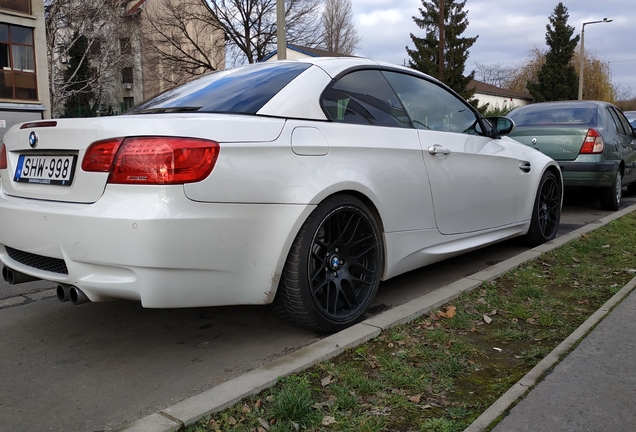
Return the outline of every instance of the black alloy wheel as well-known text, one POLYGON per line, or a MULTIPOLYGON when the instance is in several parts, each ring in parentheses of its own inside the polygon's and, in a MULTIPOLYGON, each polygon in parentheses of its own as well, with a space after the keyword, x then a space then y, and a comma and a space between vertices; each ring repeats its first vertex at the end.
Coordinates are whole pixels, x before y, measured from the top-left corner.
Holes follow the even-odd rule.
POLYGON ((554 173, 548 171, 543 174, 539 186, 533 209, 530 228, 524 239, 527 244, 531 246, 536 246, 551 240, 556 237, 559 225, 561 213, 562 188, 554 173))
POLYGON ((295 241, 287 261, 277 296, 278 310, 287 318, 294 322, 318 331, 335 332, 354 324, 363 316, 376 294, 383 268, 384 256, 382 237, 377 223, 366 205, 355 197, 344 195, 331 197, 317 207, 304 224, 295 241))

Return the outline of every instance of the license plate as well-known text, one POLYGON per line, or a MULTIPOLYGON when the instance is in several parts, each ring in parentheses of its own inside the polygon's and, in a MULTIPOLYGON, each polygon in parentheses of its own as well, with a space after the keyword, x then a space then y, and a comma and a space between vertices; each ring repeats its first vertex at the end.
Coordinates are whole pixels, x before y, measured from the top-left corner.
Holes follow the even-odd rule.
POLYGON ((55 156, 43 155, 20 155, 18 161, 14 177, 14 181, 38 184, 44 184, 70 186, 73 179, 77 156, 75 155, 59 155, 55 156))

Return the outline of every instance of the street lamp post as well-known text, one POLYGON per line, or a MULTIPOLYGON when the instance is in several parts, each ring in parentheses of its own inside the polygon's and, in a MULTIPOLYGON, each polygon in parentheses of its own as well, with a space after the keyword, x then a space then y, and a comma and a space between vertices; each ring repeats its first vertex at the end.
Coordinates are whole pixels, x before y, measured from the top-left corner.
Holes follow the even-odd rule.
POLYGON ((277 0, 277 59, 282 60, 286 59, 286 34, 285 15, 285 11, 284 0, 277 0))
POLYGON ((612 19, 604 18, 603 20, 587 22, 584 22, 582 26, 581 37, 580 62, 579 81, 578 96, 578 100, 583 100, 583 83, 584 63, 584 59, 585 55, 584 50, 584 31, 586 24, 603 23, 609 23, 613 21, 612 19))

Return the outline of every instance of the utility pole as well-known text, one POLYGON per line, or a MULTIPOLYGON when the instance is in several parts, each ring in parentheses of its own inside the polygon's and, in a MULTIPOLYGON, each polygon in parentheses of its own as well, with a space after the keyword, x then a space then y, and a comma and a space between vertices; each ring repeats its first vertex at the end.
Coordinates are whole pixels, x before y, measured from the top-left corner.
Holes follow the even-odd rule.
POLYGON ((444 7, 445 9, 444 0, 439 0, 439 47, 439 80, 443 82, 445 78, 444 75, 444 47, 445 41, 444 43, 445 15, 444 7))
POLYGON ((277 0, 277 59, 282 60, 286 59, 286 37, 285 14, 285 7, 284 0, 277 0))

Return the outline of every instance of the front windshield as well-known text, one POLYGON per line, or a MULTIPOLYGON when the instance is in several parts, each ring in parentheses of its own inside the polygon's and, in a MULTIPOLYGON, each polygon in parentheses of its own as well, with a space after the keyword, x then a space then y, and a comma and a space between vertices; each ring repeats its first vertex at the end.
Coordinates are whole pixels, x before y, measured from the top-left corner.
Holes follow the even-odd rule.
POLYGON ((308 63, 292 62, 272 62, 251 65, 215 72, 209 74, 167 91, 132 109, 128 114, 138 114, 182 112, 229 113, 244 114, 254 114, 259 110, 277 93, 302 72, 312 66, 308 63))

